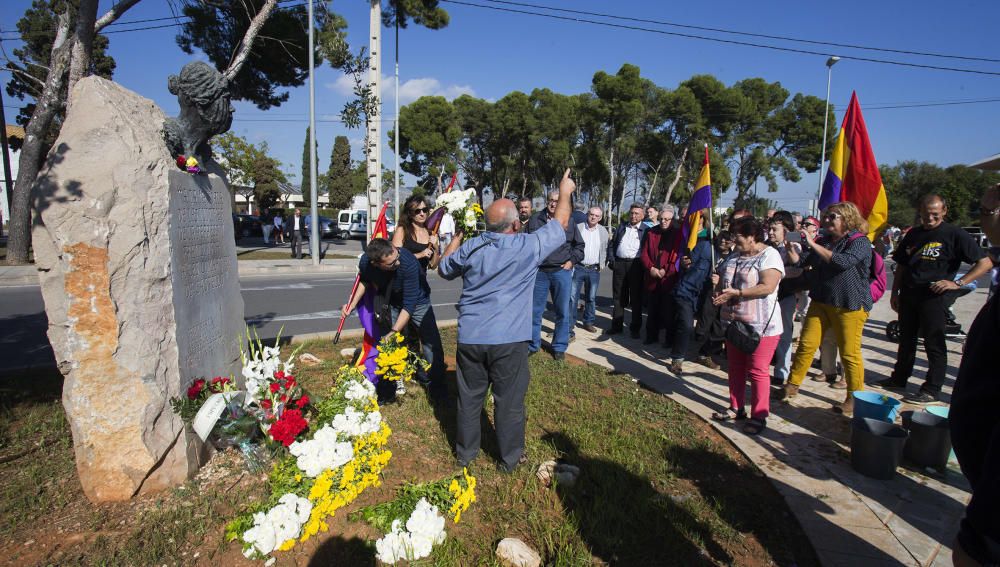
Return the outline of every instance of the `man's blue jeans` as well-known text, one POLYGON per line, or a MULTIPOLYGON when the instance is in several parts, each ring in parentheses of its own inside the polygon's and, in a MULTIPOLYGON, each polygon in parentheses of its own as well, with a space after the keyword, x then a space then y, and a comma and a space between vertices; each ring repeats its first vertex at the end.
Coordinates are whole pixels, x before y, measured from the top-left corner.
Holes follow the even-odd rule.
POLYGON ((529 351, 534 352, 541 348, 541 325, 542 317, 550 291, 553 301, 553 309, 555 313, 555 329, 552 345, 552 352, 565 352, 568 345, 570 327, 573 320, 569 313, 570 305, 570 297, 573 275, 573 270, 566 270, 560 269, 553 272, 537 271, 533 295, 532 339, 529 345, 529 351))
MULTIPOLYGON (((570 300, 570 313, 575 320, 576 306, 582 289, 586 295, 582 324, 587 325, 593 325, 596 319, 595 314, 596 297, 599 284, 600 274, 599 270, 591 268, 586 268, 582 266, 577 266, 574 271, 570 300)), ((573 334, 571 329, 570 334, 573 334)))

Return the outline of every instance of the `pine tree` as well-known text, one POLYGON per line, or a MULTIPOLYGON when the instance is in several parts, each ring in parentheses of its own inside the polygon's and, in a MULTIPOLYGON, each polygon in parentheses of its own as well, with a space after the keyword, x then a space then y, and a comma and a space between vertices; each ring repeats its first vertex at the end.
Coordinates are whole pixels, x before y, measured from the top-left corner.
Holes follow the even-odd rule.
POLYGON ((334 209, 346 208, 350 203, 355 191, 352 174, 351 149, 347 136, 337 136, 332 149, 330 165, 326 177, 326 188, 330 203, 330 207, 334 209))
POLYGON ((311 128, 307 127, 303 147, 301 175, 300 185, 303 199, 302 203, 302 207, 308 209, 311 205, 311 198, 310 175, 309 168, 310 164, 309 141, 311 128))

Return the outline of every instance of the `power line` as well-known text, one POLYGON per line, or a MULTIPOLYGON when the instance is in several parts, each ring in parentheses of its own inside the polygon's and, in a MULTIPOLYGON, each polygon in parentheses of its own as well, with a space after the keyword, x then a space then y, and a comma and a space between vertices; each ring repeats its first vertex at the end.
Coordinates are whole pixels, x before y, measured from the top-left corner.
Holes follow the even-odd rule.
POLYGON ((995 59, 983 57, 947 54, 865 46, 853 44, 846 44, 777 35, 771 35, 687 24, 653 19, 630 17, 603 13, 552 7, 543 5, 518 2, 507 0, 479 0, 486 2, 549 10, 559 12, 570 13, 644 23, 648 23, 681 28, 769 39, 845 48, 931 57, 946 58, 973 61, 1000 63, 1000 59, 995 59))
MULTIPOLYGON (((524 10, 479 4, 458 0, 441 0, 442 2, 497 11, 542 17, 552 19, 575 22, 678 37, 785 52, 828 57, 829 53, 796 48, 775 46, 728 39, 710 37, 678 32, 673 32, 637 26, 592 20, 577 17, 535 12, 524 10)), ((916 68, 992 76, 1000 76, 1000 72, 996 72, 904 62, 866 57, 846 55, 840 55, 841 59, 916 68)))

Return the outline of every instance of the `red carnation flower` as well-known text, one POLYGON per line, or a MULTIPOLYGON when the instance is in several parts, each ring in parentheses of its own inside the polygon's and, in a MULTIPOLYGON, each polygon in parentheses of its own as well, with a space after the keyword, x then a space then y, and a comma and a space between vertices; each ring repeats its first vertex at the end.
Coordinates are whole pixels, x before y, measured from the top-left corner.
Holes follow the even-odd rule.
POLYGON ((267 410, 271 409, 272 405, 272 404, 271 400, 267 399, 263 399, 265 400, 261 400, 260 404, 261 408, 267 410))
POLYGON ((304 408, 310 403, 310 399, 307 395, 303 395, 302 397, 298 399, 298 407, 300 408, 304 408))
POLYGON ((186 160, 185 156, 181 155, 177 156, 176 161, 177 166, 182 168, 186 168, 186 160))
POLYGON ((286 375, 284 371, 283 370, 279 370, 274 373, 274 377, 280 380, 284 379, 286 375))
POLYGON ((275 382, 271 383, 269 388, 271 393, 277 393, 281 387, 279 383, 278 382, 275 382))
POLYGON ((302 417, 301 411, 297 409, 291 409, 283 412, 282 416, 272 424, 269 432, 272 438, 286 447, 295 441, 296 436, 307 428, 308 424, 306 420, 302 417))
POLYGON ((201 393, 205 385, 205 379, 198 379, 188 388, 187 393, 189 400, 195 400, 201 393))
POLYGON ((294 377, 290 376, 289 375, 285 381, 284 386, 286 389, 290 389, 294 387, 296 384, 294 377))
POLYGON ((279 398, 279 401, 283 403, 288 401, 288 396, 284 394, 279 398))

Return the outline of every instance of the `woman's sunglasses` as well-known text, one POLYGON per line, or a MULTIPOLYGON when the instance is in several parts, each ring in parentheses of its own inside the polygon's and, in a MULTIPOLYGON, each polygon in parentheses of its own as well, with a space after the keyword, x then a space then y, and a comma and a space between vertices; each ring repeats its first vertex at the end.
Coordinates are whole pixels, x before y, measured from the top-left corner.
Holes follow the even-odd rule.
POLYGON ((409 210, 414 214, 419 214, 426 213, 430 210, 429 209, 428 207, 424 207, 420 208, 414 208, 409 210))

